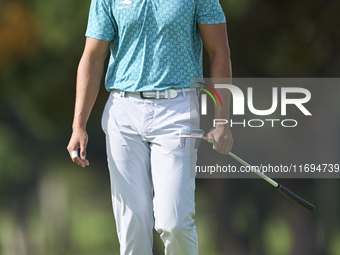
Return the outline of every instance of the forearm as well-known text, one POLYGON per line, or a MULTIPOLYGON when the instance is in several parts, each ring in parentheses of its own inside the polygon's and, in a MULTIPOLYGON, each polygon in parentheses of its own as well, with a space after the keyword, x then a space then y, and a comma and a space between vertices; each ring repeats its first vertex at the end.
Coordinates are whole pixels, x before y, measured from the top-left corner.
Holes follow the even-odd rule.
POLYGON ((94 104, 99 91, 100 85, 101 80, 103 75, 104 64, 102 61, 98 62, 92 61, 88 58, 83 56, 80 61, 78 68, 77 80, 76 97, 75 110, 74 114, 73 129, 86 129, 86 124, 94 104))
MULTIPOLYGON (((212 56, 210 56, 211 73, 211 77, 213 84, 219 83, 217 78, 221 78, 225 79, 224 83, 231 84, 232 76, 231 64, 229 50, 226 46, 226 48, 220 50, 219 52, 212 56)), ((220 96, 223 105, 217 104, 215 107, 215 119, 225 119, 229 120, 229 115, 230 95, 230 91, 226 89, 215 89, 220 96)))
MULTIPOLYGON (((224 83, 230 84, 232 75, 231 70, 230 53, 229 49, 225 23, 221 23, 219 24, 198 24, 202 40, 209 55, 210 64, 211 70, 210 74, 213 86, 216 84, 221 83, 220 79, 222 78, 224 83)), ((220 153, 225 154, 229 153, 231 150, 233 142, 232 136, 228 124, 218 124, 210 130, 207 135, 208 139, 214 140, 213 148, 220 153)), ((226 89, 215 89, 221 98, 222 105, 218 104, 215 107, 215 119, 225 119, 229 120, 230 91, 226 89)))

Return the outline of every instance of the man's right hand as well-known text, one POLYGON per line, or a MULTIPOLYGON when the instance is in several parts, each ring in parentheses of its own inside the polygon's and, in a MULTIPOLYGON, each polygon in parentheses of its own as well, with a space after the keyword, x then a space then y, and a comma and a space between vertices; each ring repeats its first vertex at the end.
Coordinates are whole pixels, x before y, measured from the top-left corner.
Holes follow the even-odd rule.
POLYGON ((109 50, 110 42, 87 37, 84 51, 78 67, 75 107, 73 125, 73 132, 67 149, 73 161, 74 162, 83 167, 88 166, 89 162, 86 158, 86 148, 88 141, 88 136, 86 132, 86 124, 95 101, 98 94, 101 81, 103 74, 105 59, 109 50), (78 155, 78 151, 80 148, 80 155, 78 155))
POLYGON ((82 129, 78 129, 73 131, 71 138, 67 147, 67 149, 73 162, 77 163, 80 166, 84 167, 89 165, 89 161, 86 158, 86 149, 88 141, 88 136, 86 131, 82 129), (72 152, 75 151, 78 153, 78 149, 80 149, 80 155, 77 157, 72 158, 72 152))

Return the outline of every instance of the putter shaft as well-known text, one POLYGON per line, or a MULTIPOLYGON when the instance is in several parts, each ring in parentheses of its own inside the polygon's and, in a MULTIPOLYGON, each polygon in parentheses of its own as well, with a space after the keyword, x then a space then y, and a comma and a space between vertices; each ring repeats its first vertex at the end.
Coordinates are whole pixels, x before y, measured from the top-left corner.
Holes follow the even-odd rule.
MULTIPOLYGON (((235 155, 231 152, 227 154, 229 155, 239 162, 245 166, 250 167, 253 171, 255 173, 263 179, 265 180, 280 191, 281 193, 290 199, 304 208, 309 211, 313 211, 316 207, 312 204, 303 199, 288 189, 280 184, 276 182, 262 173, 254 167, 249 164, 235 155)), ((210 143, 214 143, 214 141, 204 136, 202 138, 210 143)))
MULTIPOLYGON (((229 152, 228 155, 229 155, 239 162, 245 166, 246 166, 252 169, 254 173, 255 173, 262 178, 272 185, 272 186, 277 187, 279 186, 279 184, 268 177, 264 174, 259 171, 254 167, 249 164, 231 152, 229 152)), ((203 139, 211 143, 214 143, 214 141, 210 139, 205 136, 203 136, 203 139)))

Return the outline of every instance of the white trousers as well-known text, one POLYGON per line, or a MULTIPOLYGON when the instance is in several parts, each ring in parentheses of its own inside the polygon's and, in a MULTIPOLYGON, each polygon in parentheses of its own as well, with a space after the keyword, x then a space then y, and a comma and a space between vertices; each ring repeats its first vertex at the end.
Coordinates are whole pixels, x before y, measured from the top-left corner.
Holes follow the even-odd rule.
POLYGON ((165 254, 172 255, 198 255, 198 249, 196 229, 193 218, 195 211, 194 193, 195 187, 195 179, 190 176, 190 171, 194 172, 197 156, 197 149, 194 149, 193 141, 187 138, 185 148, 180 148, 179 131, 183 128, 199 128, 198 102, 196 94, 180 95, 173 99, 141 99, 139 95, 122 95, 116 92, 111 92, 103 113, 102 126, 106 136, 108 162, 110 174, 113 207, 120 246, 120 255, 152 255, 153 237, 153 227, 159 232, 165 247, 165 254))

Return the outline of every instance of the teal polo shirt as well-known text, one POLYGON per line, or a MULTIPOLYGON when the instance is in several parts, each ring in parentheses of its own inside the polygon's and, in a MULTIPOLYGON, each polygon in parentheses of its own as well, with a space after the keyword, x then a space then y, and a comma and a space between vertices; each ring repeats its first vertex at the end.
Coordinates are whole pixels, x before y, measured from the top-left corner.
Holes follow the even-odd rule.
POLYGON ((202 43, 198 29, 197 23, 206 24, 226 23, 226 19, 218 0, 92 0, 90 10, 86 36, 100 40, 111 41, 110 48, 110 59, 105 82, 105 86, 108 91, 115 89, 131 92, 158 90, 174 88, 190 87, 190 78, 202 78, 202 43))

